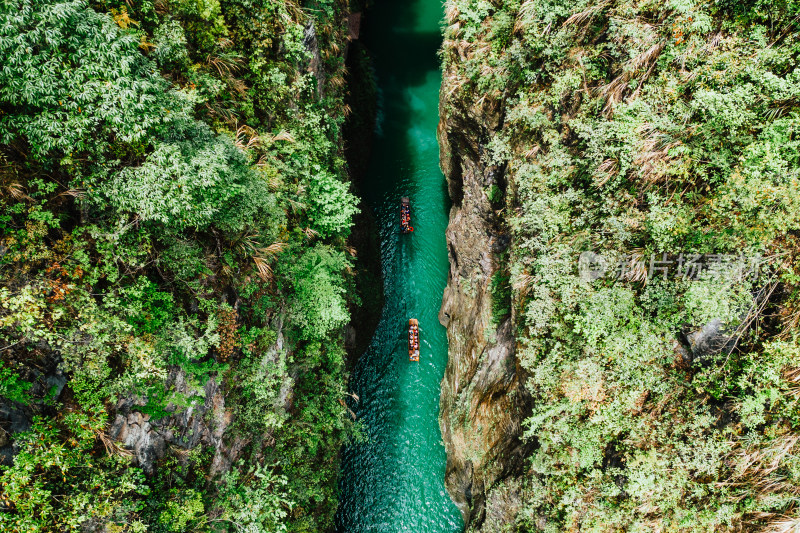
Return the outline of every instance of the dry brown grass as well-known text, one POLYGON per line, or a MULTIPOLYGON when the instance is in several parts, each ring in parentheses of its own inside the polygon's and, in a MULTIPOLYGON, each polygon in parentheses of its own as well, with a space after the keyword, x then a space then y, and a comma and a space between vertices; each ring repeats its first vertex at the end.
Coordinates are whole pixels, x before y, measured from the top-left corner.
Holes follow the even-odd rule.
POLYGON ((256 255, 253 255, 253 260, 257 268, 259 277, 264 281, 268 282, 273 279, 273 272, 270 263, 278 254, 286 248, 287 244, 280 242, 276 242, 264 248, 258 248, 256 251, 256 255))
POLYGON ((28 201, 33 202, 34 200, 28 195, 25 187, 19 183, 15 182, 10 184, 6 187, 6 190, 11 197, 16 200, 21 201, 28 201))
POLYGON ((114 455, 122 457, 132 457, 133 453, 121 446, 103 431, 98 430, 94 430, 94 433, 97 439, 101 441, 108 455, 114 455))
POLYGON ((290 196, 286 198, 293 213, 301 212, 307 209, 307 204, 299 199, 304 197, 306 193, 306 188, 305 184, 299 184, 296 189, 295 196, 290 196))
POLYGON ((328 82, 331 87, 338 89, 342 89, 346 85, 346 81, 343 75, 338 73, 333 75, 328 78, 328 82))
POLYGON ((207 67, 215 69, 221 78, 225 79, 232 76, 236 72, 242 68, 243 64, 243 59, 239 56, 228 54, 209 54, 206 58, 205 63, 207 67))
POLYGON ((637 147, 637 154, 634 159, 634 166, 638 168, 638 176, 642 182, 645 189, 655 184, 663 183, 666 177, 666 172, 676 159, 668 154, 671 150, 681 145, 680 141, 676 140, 657 129, 653 124, 645 123, 638 128, 637 133, 641 139, 637 147))
POLYGON ((82 198, 86 196, 86 190, 82 189, 75 189, 71 188, 59 194, 59 196, 63 196, 77 198, 82 198))
POLYGON ((581 26, 591 21, 595 16, 609 5, 609 2, 600 2, 580 12, 575 13, 566 19, 562 25, 562 27, 577 26, 581 26))
POLYGON ((781 516, 781 517, 775 519, 762 529, 760 533, 800 533, 800 518, 794 517, 781 516))
POLYGON ((18 201, 34 201, 27 193, 27 189, 19 181, 19 171, 16 164, 9 161, 4 154, 0 153, 0 188, 0 192, 4 190, 5 194, 18 201))
POLYGON ((789 338, 793 333, 797 331, 800 326, 800 308, 788 307, 784 307, 781 312, 782 334, 783 338, 789 338))
POLYGON ((247 95, 249 88, 243 80, 236 78, 231 77, 226 80, 231 89, 236 93, 243 97, 247 95))
POLYGON ((205 102, 204 106, 206 110, 211 116, 218 117, 220 121, 225 123, 233 127, 235 127, 237 119, 235 110, 231 107, 227 107, 224 103, 216 100, 213 100, 205 102))
POLYGON ((594 185, 598 187, 602 186, 619 173, 619 161, 616 159, 607 159, 601 163, 596 170, 594 176, 594 185))
POLYGON ((518 293, 522 298, 526 297, 537 280, 538 278, 534 276, 527 273, 523 273, 513 279, 512 285, 512 289, 518 293))
POLYGON ((345 408, 353 420, 356 420, 357 418, 356 414, 347 406, 345 401, 344 400, 340 398, 339 401, 340 405, 345 408))
MULTIPOLYGON (((740 440, 735 443, 726 460, 726 464, 732 473, 726 481, 717 483, 718 487, 729 489, 733 499, 738 501, 754 497, 759 500, 774 498, 778 495, 796 498, 800 495, 800 487, 788 478, 784 469, 788 467, 787 462, 793 460, 798 454, 798 443, 800 436, 784 429, 784 433, 766 444, 762 442, 750 443, 740 440)), ((757 511, 744 516, 745 523, 750 531, 759 531, 763 533, 785 533, 797 531, 799 533, 800 518, 785 515, 786 509, 783 513, 757 511)), ((793 369, 787 373, 795 381, 800 373, 800 369, 793 369)))
MULTIPOLYGON (((730 479, 735 484, 738 480, 747 480, 757 486, 775 488, 779 482, 780 478, 774 479, 770 476, 783 465, 783 461, 794 449, 799 439, 800 435, 788 434, 776 439, 765 448, 750 447, 746 448, 739 448, 733 455, 733 462, 734 472, 730 479)), ((792 492, 800 492, 800 487, 789 486, 792 492)))
POLYGON ((316 238, 320 236, 319 232, 309 227, 305 227, 303 231, 307 238, 311 240, 316 238))
MULTIPOLYGON (((759 500, 764 500, 779 494, 795 497, 800 496, 800 487, 789 481, 781 471, 788 457, 796 455, 797 444, 800 436, 789 433, 775 439, 764 447, 759 444, 746 445, 739 441, 730 453, 726 462, 733 473, 726 481, 718 483, 717 486, 731 490, 733 499, 738 501, 754 497, 759 500)), ((748 514, 744 519, 749 531, 760 531, 764 533, 788 533, 796 530, 800 520, 775 512, 765 512, 759 511, 748 514), (760 525, 766 522, 766 526, 760 525)))
POLYGON ((796 400, 800 399, 800 367, 784 370, 783 377, 788 385, 788 395, 796 400))
POLYGON ((275 135, 276 136, 269 137, 269 142, 272 143, 278 141, 282 141, 294 143, 296 140, 292 134, 286 130, 282 130, 282 131, 275 135))
POLYGON ((623 98, 631 82, 638 78, 639 82, 637 88, 632 94, 631 99, 637 98, 643 85, 652 74, 657 64, 657 61, 666 44, 664 40, 653 44, 634 58, 627 61, 623 66, 622 73, 609 83, 596 89, 595 93, 605 99, 604 113, 609 117, 613 114, 614 108, 623 98))
POLYGON ((458 8, 454 2, 448 1, 445 7, 445 18, 448 24, 449 25, 453 24, 458 20, 460 16, 460 12, 458 8))
POLYGON ((645 256, 645 252, 642 248, 637 248, 632 250, 630 254, 628 254, 620 259, 618 264, 621 268, 620 275, 620 279, 631 282, 642 282, 646 283, 648 278, 648 264, 645 256))
POLYGON ((468 80, 466 77, 459 75, 456 69, 451 70, 453 71, 449 71, 445 74, 447 81, 447 87, 449 87, 446 97, 449 98, 456 94, 462 93, 461 92, 462 87, 467 84, 468 80))
POLYGON ((245 151, 259 146, 261 142, 261 138, 253 128, 247 125, 243 125, 238 127, 235 134, 234 143, 240 150, 245 151))
MULTIPOLYGON (((532 21, 535 14, 535 10, 539 3, 534 0, 525 0, 522 4, 517 15, 513 29, 513 34, 518 34, 532 21)), ((542 35, 548 35, 552 29, 552 23, 549 23, 542 31, 542 35)))

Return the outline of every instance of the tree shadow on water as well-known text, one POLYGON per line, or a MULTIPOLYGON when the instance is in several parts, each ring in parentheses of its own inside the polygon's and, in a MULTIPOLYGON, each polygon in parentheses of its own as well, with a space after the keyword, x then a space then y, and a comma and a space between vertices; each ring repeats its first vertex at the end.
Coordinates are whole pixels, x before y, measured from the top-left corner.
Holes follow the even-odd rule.
MULTIPOLYGON (((414 174, 413 162, 416 148, 409 132, 418 120, 409 97, 409 90, 427 84, 431 74, 439 71, 439 60, 437 54, 442 40, 439 21, 443 13, 443 5, 435 0, 376 0, 374 6, 364 14, 362 41, 372 58, 380 94, 379 108, 380 122, 380 137, 375 140, 368 172, 379 179, 380 183, 372 183, 368 188, 380 196, 390 184, 405 185, 407 177, 414 174), (420 15, 430 1, 435 2, 438 9, 434 12, 438 18, 434 21, 420 20, 420 15), (386 168, 394 163, 403 168, 386 168)), ((430 134, 435 136, 435 124, 430 134)), ((430 113, 438 112, 435 106, 430 113)), ((431 6, 427 6, 429 16, 431 6)))

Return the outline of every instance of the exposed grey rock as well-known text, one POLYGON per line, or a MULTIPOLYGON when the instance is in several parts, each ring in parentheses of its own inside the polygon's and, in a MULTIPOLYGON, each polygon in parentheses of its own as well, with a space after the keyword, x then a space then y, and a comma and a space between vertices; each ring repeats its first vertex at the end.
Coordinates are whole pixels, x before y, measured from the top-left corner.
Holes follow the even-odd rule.
POLYGON ((8 433, 12 434, 29 430, 31 426, 32 411, 21 404, 14 402, 7 402, 0 405, 0 419, 5 420, 4 428, 8 433))
POLYGON ((514 526, 516 518, 523 505, 523 492, 517 479, 511 479, 492 489, 487 495, 485 509, 485 516, 479 527, 472 530, 476 533, 496 533, 517 531, 514 526))
POLYGON ((46 382, 48 390, 48 394, 54 398, 59 398, 67 382, 67 378, 63 374, 59 368, 54 373, 46 376, 46 382))
POLYGON ((311 53, 311 58, 308 64, 308 71, 314 75, 317 81, 317 94, 320 99, 323 95, 325 82, 325 74, 318 42, 315 25, 313 19, 304 27, 304 34, 303 45, 311 53))
POLYGON ((702 361, 715 354, 725 351, 729 351, 734 348, 739 336, 735 331, 725 327, 720 319, 713 319, 698 330, 689 333, 686 337, 687 342, 691 352, 690 357, 691 361, 702 361))
MULTIPOLYGON (((225 433, 234 421, 234 414, 226 405, 224 393, 216 378, 209 378, 201 388, 194 387, 183 370, 172 368, 168 380, 174 390, 188 399, 190 405, 183 407, 169 405, 164 409, 171 414, 161 418, 155 418, 141 412, 141 407, 147 403, 144 399, 132 396, 119 401, 116 410, 116 415, 108 434, 133 453, 133 462, 149 473, 153 472, 157 461, 165 456, 170 446, 190 450, 202 445, 214 448, 214 455, 209 472, 210 476, 227 471, 238 458, 245 447, 252 439, 246 436, 230 436, 225 433)), ((281 332, 282 326, 280 320, 275 327, 278 331, 276 343, 264 353, 265 363, 274 363, 284 348, 284 338, 281 332)), ((287 378, 281 388, 279 408, 289 409, 294 396, 292 380, 287 378)), ((254 436, 264 440, 269 441, 269 436, 254 436)))
POLYGON ((133 454, 133 462, 149 473, 153 472, 156 462, 165 456, 169 446, 191 449, 203 444, 213 447, 217 454, 225 454, 223 436, 225 430, 233 420, 232 414, 226 411, 224 399, 215 378, 210 378, 200 390, 193 389, 187 381, 183 370, 173 369, 169 379, 176 391, 186 396, 191 403, 184 409, 170 404, 166 409, 174 414, 154 420, 151 415, 142 413, 140 409, 146 403, 142 398, 132 397, 121 400, 117 406, 117 414, 109 430, 109 436, 119 442, 133 454))

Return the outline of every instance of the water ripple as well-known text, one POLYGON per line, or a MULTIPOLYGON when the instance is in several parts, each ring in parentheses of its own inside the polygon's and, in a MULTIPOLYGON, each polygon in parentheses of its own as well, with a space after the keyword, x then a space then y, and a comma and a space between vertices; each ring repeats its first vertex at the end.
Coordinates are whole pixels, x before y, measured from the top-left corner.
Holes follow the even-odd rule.
MULTIPOLYGON (((374 52, 382 95, 381 130, 376 137, 365 195, 376 216, 380 237, 385 297, 385 305, 374 337, 352 373, 350 386, 361 399, 349 405, 365 425, 369 441, 343 449, 340 506, 336 517, 339 533, 453 533, 463 530, 460 514, 444 488, 445 454, 438 422, 440 386, 447 360, 446 330, 438 323, 438 313, 449 267, 445 237, 448 203, 444 179, 439 169, 437 138, 439 75, 435 54, 438 38, 431 40, 431 61, 406 61, 401 67, 415 72, 387 73, 394 63, 380 60, 393 52, 379 46, 414 47, 414 32, 407 33, 408 44, 386 37, 374 52), (410 317, 420 320, 421 357, 418 363, 408 361, 406 329, 410 317), (398 234, 400 197, 411 197, 413 234, 398 234)), ((374 26, 397 18, 392 9, 416 9, 413 2, 379 5, 371 15, 374 26)), ((428 8, 420 22, 426 35, 437 32, 441 12, 428 8)))

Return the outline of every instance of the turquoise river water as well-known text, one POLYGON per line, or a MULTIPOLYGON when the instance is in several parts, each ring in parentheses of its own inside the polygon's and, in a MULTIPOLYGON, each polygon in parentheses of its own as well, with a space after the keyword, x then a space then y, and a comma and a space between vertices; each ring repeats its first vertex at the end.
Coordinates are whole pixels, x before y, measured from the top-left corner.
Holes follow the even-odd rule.
POLYGON ((361 400, 350 405, 365 424, 369 441, 344 449, 337 527, 340 533, 453 533, 463 530, 461 516, 444 488, 445 452, 438 423, 440 386, 448 356, 446 332, 436 319, 449 269, 445 236, 449 203, 444 179, 439 169, 436 133, 438 118, 438 98, 441 76, 436 53, 441 41, 440 24, 444 8, 438 0, 377 0, 369 11, 362 36, 373 57, 379 89, 379 115, 368 174, 361 192, 375 213, 380 233, 382 271, 385 293, 385 305, 374 337, 353 371, 351 387, 361 400), (420 321, 420 362, 409 362, 407 348, 407 322, 412 316, 420 321), (400 200, 404 196, 411 197, 413 233, 405 235, 398 233, 400 200))

